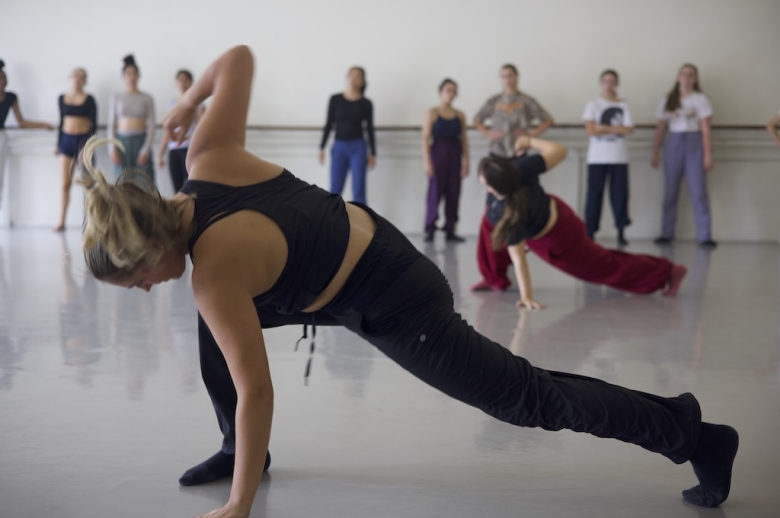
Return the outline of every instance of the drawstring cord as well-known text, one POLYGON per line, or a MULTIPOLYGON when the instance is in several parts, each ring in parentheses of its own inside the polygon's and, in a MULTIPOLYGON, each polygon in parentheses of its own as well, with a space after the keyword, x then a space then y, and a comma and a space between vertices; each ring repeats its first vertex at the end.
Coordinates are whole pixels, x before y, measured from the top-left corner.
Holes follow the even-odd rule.
MULTIPOLYGON (((313 357, 316 347, 315 341, 316 339, 316 318, 312 313, 311 319, 312 333, 310 345, 309 355, 306 366, 304 376, 304 385, 307 386, 311 372, 313 357)), ((294 351, 297 352, 300 342, 308 338, 307 328, 309 327, 304 323, 303 336, 296 341, 294 351)))

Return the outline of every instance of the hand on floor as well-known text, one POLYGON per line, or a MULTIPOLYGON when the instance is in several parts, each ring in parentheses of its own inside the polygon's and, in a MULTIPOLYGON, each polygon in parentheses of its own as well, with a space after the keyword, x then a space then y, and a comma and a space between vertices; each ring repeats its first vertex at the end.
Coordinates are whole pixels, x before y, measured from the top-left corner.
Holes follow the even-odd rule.
POLYGON ((516 303, 516 308, 523 308, 535 310, 542 309, 546 307, 546 305, 538 302, 532 299, 522 299, 516 303))
POLYGON ((226 504, 226 505, 207 514, 201 516, 196 518, 248 518, 250 513, 249 510, 240 509, 230 504, 226 504))

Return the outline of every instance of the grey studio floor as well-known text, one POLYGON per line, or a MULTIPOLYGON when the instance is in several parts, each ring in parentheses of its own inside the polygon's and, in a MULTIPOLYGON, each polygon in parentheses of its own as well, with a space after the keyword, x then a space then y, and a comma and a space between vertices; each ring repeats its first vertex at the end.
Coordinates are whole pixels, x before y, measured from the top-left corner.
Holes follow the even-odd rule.
MULTIPOLYGON (((272 441, 273 466, 258 490, 252 517, 780 517, 780 246, 725 243, 711 254, 686 243, 662 251, 649 243, 631 243, 630 251, 667 254, 690 268, 679 297, 632 296, 577 282, 531 258, 537 298, 550 306, 533 314, 514 309, 515 292, 472 294, 467 288, 477 280, 474 244, 424 246, 418 237, 413 241, 446 272, 456 295, 456 307, 477 329, 540 367, 592 376, 643 391, 672 395, 690 391, 700 399, 705 420, 736 425, 742 440, 734 471, 732 496, 719 510, 698 509, 681 503, 680 490, 695 484, 692 469, 630 445, 580 434, 517 428, 494 420, 425 386, 346 330, 320 327, 309 387, 302 379, 309 351, 293 349, 300 327, 265 332, 276 394, 272 441)), ((216 452, 220 444, 219 429, 199 373, 195 307, 187 278, 156 287, 149 293, 100 285, 86 276, 77 230, 62 237, 45 230, 0 230, 0 518, 81 517, 191 517, 221 506, 228 499, 229 481, 182 489, 176 481, 184 470, 216 452)))

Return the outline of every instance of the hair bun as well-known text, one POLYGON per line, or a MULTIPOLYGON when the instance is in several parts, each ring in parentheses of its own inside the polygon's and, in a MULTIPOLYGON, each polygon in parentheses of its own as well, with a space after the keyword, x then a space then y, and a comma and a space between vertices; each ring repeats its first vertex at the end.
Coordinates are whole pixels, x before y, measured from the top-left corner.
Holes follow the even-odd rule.
POLYGON ((3 70, 5 66, 5 62, 1 59, 0 60, 0 71, 2 71, 3 70))
POLYGON ((136 66, 135 57, 131 54, 127 55, 123 59, 125 66, 136 66))

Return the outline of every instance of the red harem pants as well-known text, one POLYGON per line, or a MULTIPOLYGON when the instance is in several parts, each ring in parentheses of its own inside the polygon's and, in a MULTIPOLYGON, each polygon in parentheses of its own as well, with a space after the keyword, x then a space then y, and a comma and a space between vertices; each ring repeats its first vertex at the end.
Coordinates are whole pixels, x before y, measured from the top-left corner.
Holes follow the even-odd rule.
POLYGON ((477 261, 479 269, 484 281, 491 286, 500 289, 504 289, 511 285, 511 282, 507 275, 507 269, 512 263, 507 248, 503 246, 499 251, 494 251, 492 245, 492 234, 494 227, 487 219, 484 214, 480 226, 480 232, 477 247, 477 261))
POLYGON ((673 264, 665 258, 640 254, 634 254, 604 248, 589 238, 584 224, 566 203, 554 196, 550 197, 557 203, 558 219, 552 230, 540 239, 526 241, 528 248, 549 264, 583 281, 605 285, 629 292, 643 294, 652 293, 665 287, 670 280, 673 264))

